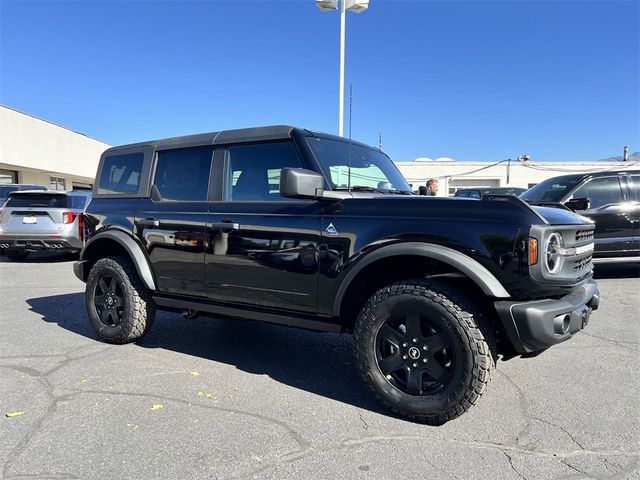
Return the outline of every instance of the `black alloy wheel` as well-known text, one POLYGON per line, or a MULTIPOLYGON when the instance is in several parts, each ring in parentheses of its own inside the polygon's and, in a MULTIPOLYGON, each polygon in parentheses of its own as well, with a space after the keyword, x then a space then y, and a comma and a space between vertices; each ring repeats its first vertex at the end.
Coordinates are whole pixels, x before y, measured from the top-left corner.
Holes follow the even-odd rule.
POLYGON ((376 341, 376 355, 378 366, 389 383, 402 392, 411 395, 431 395, 439 391, 448 385, 452 377, 456 362, 452 340, 449 335, 423 315, 415 311, 408 311, 389 319, 383 323, 378 331, 376 341))
POLYGON ((105 274, 99 278, 94 290, 94 304, 96 311, 101 323, 109 327, 114 327, 121 324, 124 307, 124 298, 123 287, 113 275, 105 274))

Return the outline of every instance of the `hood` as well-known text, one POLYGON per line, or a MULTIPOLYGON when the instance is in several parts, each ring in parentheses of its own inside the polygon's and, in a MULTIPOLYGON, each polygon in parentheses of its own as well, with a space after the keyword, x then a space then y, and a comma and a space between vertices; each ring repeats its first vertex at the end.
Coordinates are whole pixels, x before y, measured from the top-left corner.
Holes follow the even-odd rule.
POLYGON ((544 218, 551 225, 555 225, 588 224, 592 224, 593 221, 583 216, 577 214, 569 210, 562 208, 551 207, 531 206, 531 208, 544 218))

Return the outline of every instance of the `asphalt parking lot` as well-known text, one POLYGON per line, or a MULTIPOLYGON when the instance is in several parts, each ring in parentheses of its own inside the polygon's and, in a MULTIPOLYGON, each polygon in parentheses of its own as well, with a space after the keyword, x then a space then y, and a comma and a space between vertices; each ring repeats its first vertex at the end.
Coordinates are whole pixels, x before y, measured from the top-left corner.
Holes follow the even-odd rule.
POLYGON ((7 479, 68 479, 175 478, 430 479, 498 478, 503 479, 640 479, 640 273, 637 266, 601 266, 596 269, 603 301, 584 333, 534 358, 500 361, 491 385, 477 406, 460 418, 440 427, 417 425, 399 419, 380 409, 359 379, 351 354, 350 336, 313 333, 260 323, 200 318, 188 321, 173 313, 160 313, 150 334, 139 343, 116 347, 97 341, 84 310, 83 284, 72 274, 70 258, 36 255, 23 264, 0 261, 0 477, 7 479))

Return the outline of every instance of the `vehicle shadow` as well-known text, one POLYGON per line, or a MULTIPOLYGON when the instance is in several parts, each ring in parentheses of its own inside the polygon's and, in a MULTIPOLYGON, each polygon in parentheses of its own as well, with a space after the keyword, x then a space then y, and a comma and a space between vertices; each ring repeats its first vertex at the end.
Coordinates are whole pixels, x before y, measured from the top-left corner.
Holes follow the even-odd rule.
POLYGON ((631 263, 627 264, 598 264, 594 266, 594 277, 596 280, 601 279, 610 279, 633 278, 640 278, 640 263, 631 263))
MULTIPOLYGON (((185 321, 178 313, 159 311, 152 329, 137 344, 144 348, 160 348, 231 365, 243 371, 258 375, 267 375, 276 381, 306 391, 375 412, 393 416, 379 405, 360 377, 352 355, 353 341, 350 335, 317 333, 254 321, 218 319, 201 317, 185 321)), ((27 299, 31 310, 41 315, 44 321, 57 324, 61 327, 74 333, 99 341, 87 318, 82 292, 27 299)))
POLYGON ((78 254, 68 253, 44 252, 35 252, 30 254, 25 260, 17 261, 12 261, 3 253, 0 257, 0 262, 21 264, 19 263, 60 263, 78 260, 78 254))

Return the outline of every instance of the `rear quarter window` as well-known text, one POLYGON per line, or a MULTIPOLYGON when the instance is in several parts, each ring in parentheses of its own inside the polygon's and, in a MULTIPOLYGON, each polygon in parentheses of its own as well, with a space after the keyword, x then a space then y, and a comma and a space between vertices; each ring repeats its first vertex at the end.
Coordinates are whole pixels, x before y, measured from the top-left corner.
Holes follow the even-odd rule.
POLYGON ((119 193, 128 194, 135 194, 139 192, 144 158, 144 153, 133 153, 129 154, 107 156, 104 158, 98 185, 98 193, 103 194, 115 194, 119 193))

